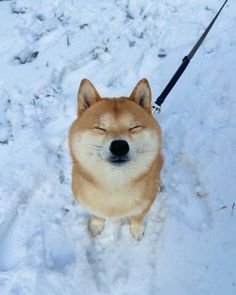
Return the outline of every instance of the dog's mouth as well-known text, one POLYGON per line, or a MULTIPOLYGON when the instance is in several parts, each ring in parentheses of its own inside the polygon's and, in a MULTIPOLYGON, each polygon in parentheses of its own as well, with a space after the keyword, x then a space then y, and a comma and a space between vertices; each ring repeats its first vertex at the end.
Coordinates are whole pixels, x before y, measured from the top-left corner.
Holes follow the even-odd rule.
POLYGON ((122 157, 115 156, 111 156, 110 158, 109 156, 108 162, 114 165, 120 166, 128 162, 130 161, 128 160, 130 160, 128 156, 120 156, 122 157))

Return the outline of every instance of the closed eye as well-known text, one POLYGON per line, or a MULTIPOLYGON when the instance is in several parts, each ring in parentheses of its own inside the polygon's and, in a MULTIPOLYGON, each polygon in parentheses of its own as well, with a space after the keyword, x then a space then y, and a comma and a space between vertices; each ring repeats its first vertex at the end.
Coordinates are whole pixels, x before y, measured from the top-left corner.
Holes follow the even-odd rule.
POLYGON ((93 127, 92 130, 96 132, 101 134, 105 134, 106 133, 106 129, 99 127, 93 127))
POLYGON ((144 128, 142 126, 138 125, 136 126, 135 126, 129 129, 130 132, 132 133, 136 133, 142 130, 144 128))

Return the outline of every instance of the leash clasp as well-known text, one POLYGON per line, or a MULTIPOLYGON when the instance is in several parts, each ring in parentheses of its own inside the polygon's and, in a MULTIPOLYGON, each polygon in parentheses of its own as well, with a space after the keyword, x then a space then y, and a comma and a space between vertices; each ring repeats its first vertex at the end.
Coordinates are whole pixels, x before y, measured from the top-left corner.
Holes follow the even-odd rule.
POLYGON ((152 107, 153 109, 152 114, 154 115, 157 111, 158 115, 161 111, 161 106, 157 105, 153 105, 152 107))

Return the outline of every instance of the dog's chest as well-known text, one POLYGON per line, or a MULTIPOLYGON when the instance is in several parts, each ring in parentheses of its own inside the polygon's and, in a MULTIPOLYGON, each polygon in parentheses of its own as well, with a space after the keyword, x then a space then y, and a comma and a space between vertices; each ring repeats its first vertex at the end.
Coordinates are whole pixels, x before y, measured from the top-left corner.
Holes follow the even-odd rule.
POLYGON ((110 185, 103 187, 97 187, 93 185, 89 185, 85 186, 81 192, 77 197, 82 206, 91 213, 97 216, 104 217, 119 217, 132 216, 140 214, 148 205, 148 200, 144 198, 141 187, 137 186, 129 187, 131 186, 119 185, 110 185))

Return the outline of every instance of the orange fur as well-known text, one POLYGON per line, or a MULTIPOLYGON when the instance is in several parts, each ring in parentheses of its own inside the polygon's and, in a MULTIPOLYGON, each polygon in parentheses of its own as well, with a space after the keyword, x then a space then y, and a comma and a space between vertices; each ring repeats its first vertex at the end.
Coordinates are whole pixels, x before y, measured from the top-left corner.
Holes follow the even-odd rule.
POLYGON ((101 98, 92 84, 87 80, 82 80, 78 94, 78 117, 71 126, 69 134, 69 145, 73 163, 72 174, 72 190, 75 197, 86 210, 93 214, 89 228, 93 236, 101 232, 104 226, 104 218, 116 218, 129 217, 131 224, 131 234, 138 240, 142 239, 143 231, 142 220, 156 198, 160 182, 160 173, 163 163, 163 158, 161 154, 161 128, 151 113, 151 91, 147 80, 143 79, 138 83, 130 97, 122 97, 113 99, 101 98), (130 145, 131 160, 121 166, 114 166, 106 161, 106 156, 109 152, 109 143, 115 139, 125 139, 130 145))

